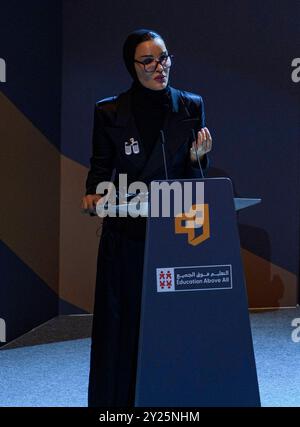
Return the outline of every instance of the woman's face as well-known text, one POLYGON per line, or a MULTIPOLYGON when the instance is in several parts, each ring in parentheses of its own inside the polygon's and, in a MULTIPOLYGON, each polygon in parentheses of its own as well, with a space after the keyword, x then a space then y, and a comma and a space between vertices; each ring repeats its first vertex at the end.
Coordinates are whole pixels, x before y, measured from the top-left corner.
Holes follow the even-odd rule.
MULTIPOLYGON (((154 62, 151 63, 151 59, 163 59, 168 53, 167 49, 163 40, 159 38, 154 39, 140 43, 136 48, 135 55, 134 59, 147 64, 146 67, 150 67, 157 64, 155 71, 150 72, 146 72, 143 65, 139 63, 135 62, 134 64, 137 76, 141 84, 147 88, 154 90, 160 90, 165 88, 168 83, 170 67, 169 68, 163 67, 160 63, 154 62)), ((169 58, 166 64, 170 65, 169 58)))

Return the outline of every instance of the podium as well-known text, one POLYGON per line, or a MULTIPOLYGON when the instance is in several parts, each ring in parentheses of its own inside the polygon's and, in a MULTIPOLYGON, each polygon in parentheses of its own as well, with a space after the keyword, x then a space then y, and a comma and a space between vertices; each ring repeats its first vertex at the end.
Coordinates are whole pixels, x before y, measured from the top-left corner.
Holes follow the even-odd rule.
POLYGON ((260 406, 260 400, 250 326, 247 299, 235 211, 258 203, 260 199, 234 199, 231 182, 228 178, 214 178, 210 179, 177 181, 183 186, 184 182, 192 182, 193 187, 199 181, 204 183, 203 225, 193 227, 193 221, 184 216, 158 217, 148 216, 145 249, 143 287, 140 325, 135 407, 218 407, 260 406))
MULTIPOLYGON (((122 204, 113 204, 106 203, 104 208, 99 209, 100 212, 104 210, 110 215, 114 215, 115 216, 121 214, 125 215, 130 214, 136 211, 136 203, 131 204, 126 202, 122 204)), ((257 204, 261 202, 261 199, 257 198, 233 198, 235 211, 239 211, 249 207, 257 204)), ((149 202, 140 201, 139 204, 139 212, 140 216, 144 217, 148 217, 149 206, 149 202)), ((97 210, 93 210, 93 215, 97 215, 97 210)), ((84 210, 83 213, 88 212, 88 210, 84 210)), ((137 195, 134 196, 137 197, 137 195)), ((209 178, 212 179, 214 178, 209 178)))

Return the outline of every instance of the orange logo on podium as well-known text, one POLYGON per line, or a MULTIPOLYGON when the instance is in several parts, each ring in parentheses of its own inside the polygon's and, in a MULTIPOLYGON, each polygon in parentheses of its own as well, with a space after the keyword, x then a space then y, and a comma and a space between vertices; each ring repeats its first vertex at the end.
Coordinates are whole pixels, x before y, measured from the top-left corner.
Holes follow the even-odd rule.
POLYGON ((188 243, 195 246, 201 243, 206 240, 210 237, 209 204, 198 204, 196 205, 192 205, 190 210, 188 214, 182 214, 176 215, 175 220, 175 234, 187 234, 188 238, 188 243), (196 237, 196 231, 202 229, 202 233, 196 237))

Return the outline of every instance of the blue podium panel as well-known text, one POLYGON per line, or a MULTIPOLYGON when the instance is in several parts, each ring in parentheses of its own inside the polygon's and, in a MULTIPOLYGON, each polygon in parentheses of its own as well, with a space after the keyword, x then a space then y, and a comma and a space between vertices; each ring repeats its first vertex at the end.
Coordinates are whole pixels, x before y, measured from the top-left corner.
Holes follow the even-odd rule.
MULTIPOLYGON (((148 217, 146 242, 141 317, 135 406, 184 406, 259 406, 260 402, 250 326, 247 300, 231 181, 226 178, 201 180, 204 184, 203 225, 193 227, 193 221, 183 216, 175 217, 148 217)), ((197 181, 189 180, 195 186, 197 181)), ((179 181, 182 186, 186 181, 179 181)))

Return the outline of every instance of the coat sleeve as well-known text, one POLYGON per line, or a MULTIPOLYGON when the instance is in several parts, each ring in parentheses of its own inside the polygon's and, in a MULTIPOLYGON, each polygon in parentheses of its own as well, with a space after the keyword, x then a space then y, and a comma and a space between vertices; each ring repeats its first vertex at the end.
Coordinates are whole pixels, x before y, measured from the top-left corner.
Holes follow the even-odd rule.
MULTIPOLYGON (((196 103, 196 110, 197 108, 196 114, 199 119, 197 128, 195 130, 196 137, 197 137, 197 133, 201 128, 205 127, 205 112, 203 98, 199 96, 196 103)), ((200 177, 200 173, 199 166, 197 161, 193 161, 189 158, 190 170, 190 177, 193 178, 200 177)), ((209 167, 209 159, 207 154, 205 154, 201 160, 201 166, 204 173, 209 167)))
POLYGON ((110 181, 112 176, 114 161, 114 152, 113 145, 105 132, 103 114, 103 109, 96 104, 94 112, 93 134, 92 139, 92 156, 90 159, 90 169, 87 176, 86 183, 86 195, 91 194, 95 194, 97 186, 100 182, 106 181, 110 181))

